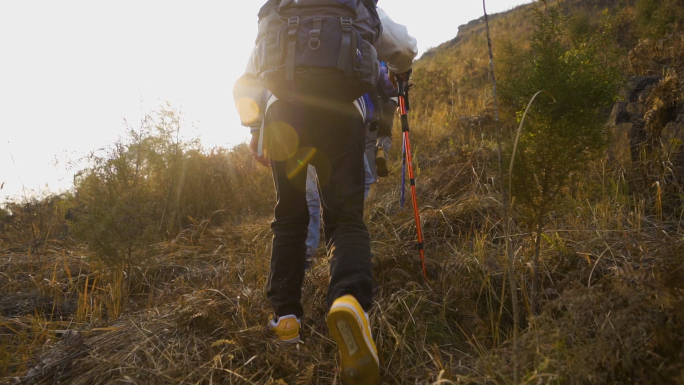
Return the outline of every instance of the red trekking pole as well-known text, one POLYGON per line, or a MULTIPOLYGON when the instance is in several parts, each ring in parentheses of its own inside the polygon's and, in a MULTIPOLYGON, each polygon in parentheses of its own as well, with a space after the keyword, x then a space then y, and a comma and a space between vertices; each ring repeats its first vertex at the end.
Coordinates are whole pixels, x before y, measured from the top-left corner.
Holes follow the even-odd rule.
POLYGON ((409 126, 407 112, 410 106, 408 97, 409 89, 408 80, 397 79, 398 89, 399 109, 402 127, 403 141, 404 148, 403 151, 406 155, 410 185, 412 201, 417 231, 418 245, 421 259, 423 276, 427 284, 427 277, 425 264, 424 245, 421 228, 416 194, 415 179, 413 168, 411 150, 409 138, 409 126))

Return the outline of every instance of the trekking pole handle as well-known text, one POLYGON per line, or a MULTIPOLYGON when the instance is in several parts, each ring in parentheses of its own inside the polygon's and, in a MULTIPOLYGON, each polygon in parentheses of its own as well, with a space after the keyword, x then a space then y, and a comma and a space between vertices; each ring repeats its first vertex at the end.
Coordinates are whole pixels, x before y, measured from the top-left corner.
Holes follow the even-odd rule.
POLYGON ((407 111, 410 109, 409 100, 409 89, 408 82, 404 81, 399 81, 398 84, 399 89, 398 96, 404 99, 405 110, 407 111))
POLYGON ((410 109, 409 98, 409 93, 410 85, 408 81, 412 73, 412 69, 408 71, 397 76, 398 96, 402 97, 404 98, 405 108, 407 111, 410 109), (403 78, 405 75, 405 79, 403 78))

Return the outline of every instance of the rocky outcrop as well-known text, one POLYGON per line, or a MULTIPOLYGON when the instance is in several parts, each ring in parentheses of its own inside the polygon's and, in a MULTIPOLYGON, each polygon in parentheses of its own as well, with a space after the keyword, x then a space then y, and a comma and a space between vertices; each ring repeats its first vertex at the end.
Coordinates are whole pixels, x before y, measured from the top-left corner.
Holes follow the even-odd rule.
POLYGON ((646 76, 634 77, 628 81, 621 95, 623 100, 614 104, 609 123, 614 127, 614 134, 616 141, 628 143, 631 160, 636 162, 646 153, 651 153, 656 150, 655 146, 665 146, 664 150, 671 154, 676 154, 681 151, 684 140, 684 99, 680 97, 682 86, 680 78, 674 72, 664 77, 660 76, 646 76))
POLYGON ((635 77, 628 81, 621 93, 621 98, 625 101, 615 102, 610 118, 610 124, 615 126, 614 134, 618 142, 625 142, 629 143, 630 156, 634 162, 638 159, 641 146, 646 143, 647 136, 645 130, 644 115, 646 112, 646 101, 653 89, 660 81, 663 77, 649 76, 635 77))

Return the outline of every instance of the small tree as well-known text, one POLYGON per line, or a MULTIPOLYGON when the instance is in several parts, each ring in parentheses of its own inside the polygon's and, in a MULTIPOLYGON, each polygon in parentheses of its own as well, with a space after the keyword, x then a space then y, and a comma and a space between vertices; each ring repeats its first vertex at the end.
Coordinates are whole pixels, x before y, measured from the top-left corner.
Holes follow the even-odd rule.
MULTIPOLYGON (((533 265, 534 271, 531 300, 532 313, 536 313, 539 287, 539 259, 543 230, 547 215, 552 208, 556 198, 570 182, 572 178, 586 169, 588 163, 601 154, 607 143, 607 134, 604 125, 606 118, 599 111, 612 103, 616 92, 619 74, 613 63, 605 54, 608 40, 606 31, 601 31, 572 47, 567 35, 568 16, 564 15, 558 7, 551 7, 544 11, 532 10, 536 27, 529 50, 522 53, 509 53, 506 68, 501 85, 501 97, 504 106, 517 113, 520 118, 531 97, 541 90, 545 90, 556 98, 556 103, 550 104, 553 99, 543 94, 529 110, 527 123, 518 143, 514 168, 510 177, 513 197, 524 222, 536 237, 533 265)), ((512 147, 508 149, 507 159, 511 158, 512 147)))
POLYGON ((70 221, 70 226, 77 237, 88 242, 90 247, 103 262, 112 267, 123 270, 131 271, 134 256, 143 259, 149 254, 150 247, 159 237, 159 221, 161 205, 150 183, 150 168, 146 161, 150 150, 140 136, 132 136, 138 140, 128 144, 119 141, 103 156, 91 156, 92 167, 82 172, 82 176, 76 184, 76 196, 77 208, 70 221))

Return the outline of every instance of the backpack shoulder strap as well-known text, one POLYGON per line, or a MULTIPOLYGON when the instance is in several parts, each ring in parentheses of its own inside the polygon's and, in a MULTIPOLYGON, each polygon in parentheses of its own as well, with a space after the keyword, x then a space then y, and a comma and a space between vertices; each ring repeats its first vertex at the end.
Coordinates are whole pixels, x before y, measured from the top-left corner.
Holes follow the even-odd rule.
POLYGON ((382 33, 383 25, 382 27, 377 9, 377 0, 359 0, 358 4, 366 9, 370 17, 370 25, 376 37, 371 41, 374 44, 377 39, 378 39, 382 33))

